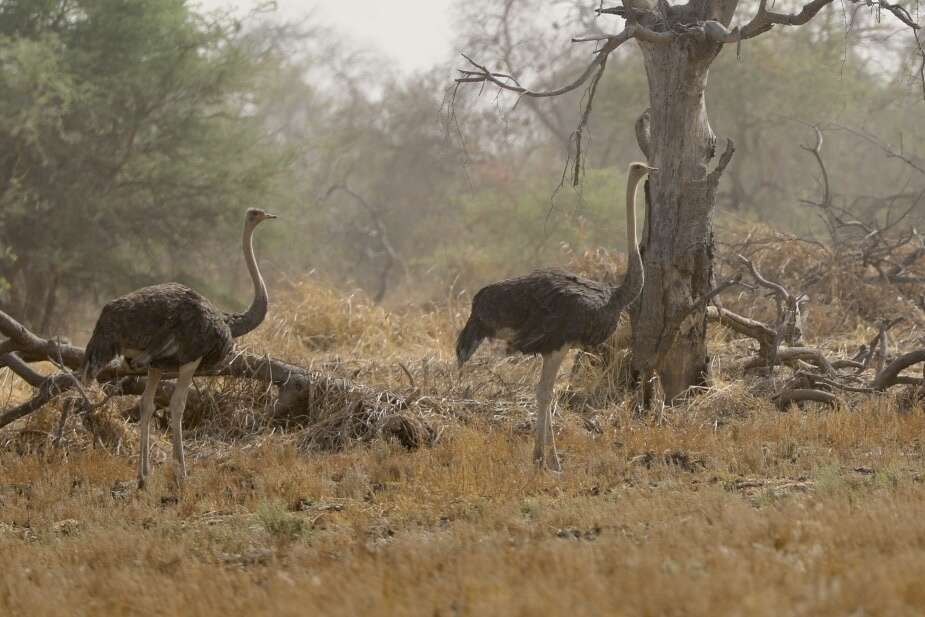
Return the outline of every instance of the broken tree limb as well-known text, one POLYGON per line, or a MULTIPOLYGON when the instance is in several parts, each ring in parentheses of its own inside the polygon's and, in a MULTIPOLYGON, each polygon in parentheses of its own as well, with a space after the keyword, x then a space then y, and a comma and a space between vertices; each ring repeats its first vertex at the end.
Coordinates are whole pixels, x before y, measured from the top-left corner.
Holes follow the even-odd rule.
POLYGON ((859 369, 863 370, 865 368, 863 364, 859 362, 853 360, 845 359, 839 359, 832 362, 833 368, 837 369, 850 368, 859 369))
POLYGON ((759 286, 769 289, 775 298, 777 310, 777 322, 775 328, 775 340, 772 346, 768 364, 773 367, 775 363, 775 355, 782 341, 789 345, 794 346, 801 344, 803 336, 803 318, 800 306, 808 301, 808 297, 804 294, 793 295, 781 284, 771 280, 760 273, 753 261, 740 254, 736 256, 739 261, 747 266, 756 282, 759 286))
MULTIPOLYGON (((759 343, 759 351, 758 356, 746 362, 743 367, 745 370, 768 366, 771 353, 779 342, 779 337, 777 332, 766 324, 734 313, 726 309, 710 305, 707 310, 708 320, 726 327, 738 333, 754 339, 759 343)), ((830 376, 837 376, 835 364, 827 359, 819 349, 807 347, 790 347, 777 350, 774 356, 774 362, 783 364, 802 360, 807 361, 822 369, 830 376)), ((837 362, 839 366, 858 366, 857 362, 843 360, 837 362)))
MULTIPOLYGON (((291 407, 310 404, 317 395, 334 396, 348 404, 380 408, 400 409, 408 406, 403 396, 392 392, 378 389, 324 373, 246 351, 238 351, 227 363, 219 368, 198 372, 197 376, 217 377, 222 376, 262 381, 279 387, 277 413, 291 414, 291 407)), ((78 381, 72 372, 80 367, 85 352, 82 348, 58 341, 37 336, 9 315, 0 311, 0 333, 8 338, 0 343, 8 353, 0 356, 0 368, 6 367, 38 390, 31 399, 0 413, 0 428, 37 410, 62 394, 78 387, 78 381), (28 362, 48 361, 62 366, 65 370, 46 376, 29 367, 28 362)), ((99 374, 98 381, 109 395, 134 395, 143 392, 145 371, 122 366, 109 365, 99 374)), ((165 371, 165 379, 175 376, 165 371)))
POLYGON ((38 391, 31 399, 0 414, 0 428, 5 426, 39 409, 61 394, 75 387, 69 373, 57 373, 46 378, 38 389, 38 391))
POLYGON ((78 366, 83 357, 83 349, 66 343, 42 338, 36 335, 6 313, 0 310, 0 334, 6 336, 8 340, 0 342, 0 348, 5 352, 18 352, 20 357, 27 362, 46 360, 60 360, 67 366, 78 366))
POLYGON ((708 320, 719 324, 743 335, 757 340, 762 348, 773 345, 776 334, 771 328, 762 322, 743 316, 723 308, 708 306, 707 315, 708 320))
POLYGON ((757 283, 761 286, 771 290, 774 294, 780 298, 790 298, 790 293, 780 284, 768 279, 760 273, 753 261, 740 254, 736 256, 740 262, 747 266, 757 283))
POLYGON ((784 408, 789 404, 810 401, 828 404, 833 406, 837 403, 837 399, 834 394, 820 390, 808 388, 786 389, 776 396, 776 400, 779 407, 784 408))
MULTIPOLYGON (((821 351, 815 348, 803 347, 792 347, 778 350, 777 355, 777 362, 783 364, 799 360, 807 361, 821 368, 831 375, 835 375, 836 372, 832 364, 824 355, 821 351)), ((766 366, 765 359, 759 357, 746 362, 744 369, 757 368, 766 366)))
POLYGON ((0 368, 8 368, 27 383, 34 388, 40 387, 47 377, 34 370, 15 353, 11 352, 0 356, 0 368))
POLYGON ((907 353, 897 358, 883 369, 876 377, 872 385, 873 389, 879 391, 883 391, 892 386, 909 382, 901 379, 900 372, 912 365, 925 361, 925 350, 919 350, 907 353))

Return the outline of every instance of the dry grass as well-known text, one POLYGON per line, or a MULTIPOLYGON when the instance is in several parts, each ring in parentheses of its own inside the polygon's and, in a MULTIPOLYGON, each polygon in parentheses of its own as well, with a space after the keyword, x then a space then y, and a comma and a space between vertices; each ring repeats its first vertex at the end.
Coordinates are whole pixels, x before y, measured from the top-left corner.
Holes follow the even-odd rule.
MULTIPOLYGON (((271 421, 272 395, 257 385, 202 383, 207 402, 188 432, 190 481, 179 495, 170 480, 168 436, 155 430, 154 478, 145 494, 133 490, 135 427, 118 413, 133 402, 113 399, 103 409, 113 424, 125 428, 118 449, 112 440, 95 449, 76 418, 68 427, 68 448, 51 449, 47 435, 58 416, 53 408, 0 433, 0 556, 5 574, 0 585, 0 614, 62 615, 482 615, 486 614, 653 615, 919 615, 925 610, 921 573, 925 568, 925 415, 898 394, 870 400, 851 410, 809 407, 782 413, 772 406, 758 384, 726 371, 746 351, 723 332, 710 333, 717 357, 717 379, 710 391, 658 419, 634 417, 615 365, 603 372, 592 362, 560 374, 558 436, 566 471, 560 476, 535 472, 530 461, 529 411, 538 362, 480 351, 471 366, 458 374, 452 358, 452 338, 460 318, 457 310, 440 307, 387 311, 310 281, 290 291, 249 346, 410 396, 413 412, 427 418, 438 436, 433 446, 409 450, 393 438, 363 440, 335 451, 306 451, 299 446, 309 426, 282 431, 271 421)), ((0 401, 29 394, 0 373, 0 401)), ((846 345, 869 335, 861 326, 842 335, 846 345)))

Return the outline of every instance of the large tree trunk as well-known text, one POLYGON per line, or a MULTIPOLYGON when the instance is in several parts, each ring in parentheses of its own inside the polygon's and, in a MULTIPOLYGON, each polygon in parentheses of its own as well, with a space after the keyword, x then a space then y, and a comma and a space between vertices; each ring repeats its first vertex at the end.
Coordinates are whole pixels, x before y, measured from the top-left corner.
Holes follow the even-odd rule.
MULTIPOLYGON (((715 155, 716 139, 709 124, 704 97, 709 67, 719 50, 718 44, 681 37, 668 44, 658 45, 641 42, 650 92, 650 108, 637 127, 641 147, 658 172, 650 175, 646 188, 646 218, 642 241, 645 281, 644 290, 633 311, 633 356, 640 378, 651 384, 651 376, 657 373, 666 401, 705 381, 708 365, 705 340, 706 326, 705 306, 691 311, 692 302, 711 291, 713 278, 712 260, 713 256, 712 212, 714 208, 716 187, 723 165, 708 173, 708 164, 715 155)), ((647 399, 652 389, 646 388, 647 399)))

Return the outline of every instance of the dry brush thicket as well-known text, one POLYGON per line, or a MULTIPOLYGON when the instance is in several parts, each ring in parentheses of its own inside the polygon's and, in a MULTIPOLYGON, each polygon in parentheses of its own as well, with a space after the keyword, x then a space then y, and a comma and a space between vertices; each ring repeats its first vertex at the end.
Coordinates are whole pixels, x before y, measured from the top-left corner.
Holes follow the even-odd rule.
MULTIPOLYGON (((329 614, 383 613, 401 615, 533 614, 770 615, 920 614, 925 606, 919 575, 925 565, 925 460, 919 366, 889 377, 890 364, 923 347, 919 332, 925 315, 915 283, 887 278, 848 251, 834 260, 827 246, 755 227, 722 244, 721 292, 710 298, 711 385, 673 406, 639 411, 626 349, 628 325, 619 329, 606 348, 574 354, 559 380, 557 436, 566 469, 560 476, 537 472, 529 462, 531 411, 537 361, 488 346, 460 373, 452 356, 453 338, 468 313, 468 297, 451 298, 446 304, 384 308, 311 279, 284 290, 263 327, 240 342, 240 353, 222 375, 198 377, 185 417, 192 476, 179 494, 170 479, 166 418, 159 417, 153 459, 160 462, 147 491, 134 490, 138 377, 113 374, 88 393, 92 410, 64 376, 33 388, 20 375, 31 375, 10 355, 0 371, 0 407, 8 413, 42 396, 32 410, 0 431, 0 555, 7 573, 0 585, 0 612, 7 614, 329 614), (791 316, 794 305, 802 309, 799 333, 791 316), (798 391, 825 393, 821 405, 798 391)), ((5 321, 3 351, 18 348, 34 377, 59 374, 54 362, 72 367, 81 350, 58 341, 32 340, 5 321)), ((572 256, 573 269, 603 279, 619 277, 622 257, 600 251, 572 256)), ((913 240, 889 253, 908 278, 919 276, 923 260, 913 240)))

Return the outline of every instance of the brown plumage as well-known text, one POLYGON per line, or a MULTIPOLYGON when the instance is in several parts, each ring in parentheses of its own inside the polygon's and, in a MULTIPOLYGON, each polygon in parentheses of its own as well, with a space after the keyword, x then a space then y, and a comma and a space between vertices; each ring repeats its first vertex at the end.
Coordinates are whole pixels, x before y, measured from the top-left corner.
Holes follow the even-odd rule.
POLYGON ((146 368, 149 372, 142 398, 140 423, 141 451, 139 466, 139 485, 143 487, 149 471, 149 424, 154 411, 154 394, 163 371, 177 370, 177 383, 170 402, 170 411, 178 478, 182 481, 186 476, 182 437, 182 418, 188 390, 197 369, 218 367, 227 360, 233 348, 233 339, 254 329, 263 321, 268 309, 268 295, 253 252, 253 232, 258 224, 276 216, 257 209, 249 209, 245 216, 243 247, 245 258, 254 286, 254 301, 245 313, 224 313, 215 308, 207 298, 186 286, 176 283, 169 283, 145 287, 110 301, 103 308, 87 345, 81 370, 84 383, 92 381, 98 373, 117 357, 122 356, 135 368, 146 368))
POLYGON ((638 295, 642 286, 642 276, 634 268, 629 272, 623 285, 612 287, 560 269, 545 269, 488 285, 480 290, 473 299, 470 317, 457 342, 458 361, 462 365, 472 354, 484 338, 499 338, 507 340, 509 351, 527 354, 547 354, 569 346, 592 347, 605 341, 615 329, 621 313, 638 295))
POLYGON ((94 375, 118 355, 125 355, 133 368, 156 368, 164 370, 175 370, 180 366, 201 358, 200 368, 212 367, 220 364, 233 349, 233 338, 225 315, 214 307, 208 299, 190 288, 177 283, 166 283, 143 288, 110 301, 103 308, 86 349, 85 372, 94 375))
POLYGON ((566 352, 573 347, 591 347, 605 341, 616 328, 621 312, 638 297, 643 287, 644 279, 635 226, 635 199, 639 182, 646 174, 656 169, 642 163, 633 163, 629 166, 626 205, 628 249, 629 253, 627 274, 621 286, 610 286, 558 269, 538 270, 526 275, 505 280, 485 286, 473 298, 470 317, 457 339, 456 352, 460 367, 469 359, 485 338, 505 339, 510 351, 542 355, 544 360, 543 375, 537 390, 537 429, 534 458, 541 466, 545 461, 545 441, 549 440, 553 452, 548 466, 558 470, 559 464, 551 429, 551 416, 549 408, 555 376, 566 352))

